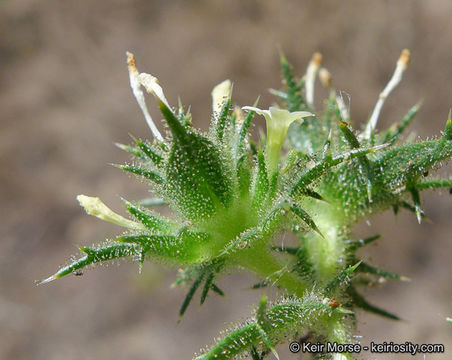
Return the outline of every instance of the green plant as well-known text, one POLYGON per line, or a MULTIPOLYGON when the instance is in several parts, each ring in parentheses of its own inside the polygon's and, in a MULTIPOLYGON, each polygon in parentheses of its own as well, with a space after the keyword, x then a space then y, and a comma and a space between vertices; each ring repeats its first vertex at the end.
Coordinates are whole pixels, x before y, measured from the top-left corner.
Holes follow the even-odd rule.
MULTIPOLYGON (((419 105, 414 106, 399 123, 384 131, 376 132, 376 124, 385 99, 400 81, 409 61, 409 52, 404 49, 391 80, 381 94, 367 125, 362 132, 351 129, 348 109, 332 85, 328 71, 321 67, 321 56, 315 53, 303 78, 297 82, 285 57, 280 56, 286 90, 271 90, 285 105, 262 110, 255 106, 231 110, 231 82, 225 81, 213 89, 213 113, 208 134, 192 127, 191 116, 180 103, 176 111, 169 105, 156 78, 148 74, 139 74, 132 54, 128 53, 129 74, 132 90, 154 135, 154 142, 136 139, 132 145, 118 145, 134 157, 133 163, 117 166, 147 181, 159 199, 140 203, 124 201, 125 207, 135 220, 129 220, 113 212, 98 199, 81 195, 77 198, 88 213, 126 228, 127 233, 107 242, 90 247, 79 247, 84 256, 72 261, 42 283, 59 278, 92 264, 125 257, 131 258, 142 264, 144 260, 160 261, 167 265, 182 268, 176 283, 188 285, 189 290, 180 310, 182 317, 197 290, 201 290, 201 305, 211 291, 223 295, 216 282, 221 275, 242 268, 262 279, 255 287, 275 286, 281 290, 282 298, 270 304, 263 295, 254 316, 231 331, 196 359, 229 359, 246 352, 254 359, 260 359, 272 352, 277 356, 274 345, 285 339, 296 339, 308 333, 313 342, 353 343, 354 309, 359 308, 393 319, 398 317, 369 303, 359 292, 360 287, 369 285, 376 277, 403 280, 402 276, 373 266, 359 259, 359 249, 376 240, 379 236, 358 240, 352 238, 352 227, 363 218, 392 208, 395 214, 401 208, 411 210, 420 222, 424 215, 421 209, 420 194, 422 190, 452 186, 452 180, 427 177, 427 173, 452 156, 452 121, 449 115, 442 137, 432 140, 416 142, 403 140, 401 136, 419 110, 419 105), (147 110, 141 86, 156 98, 170 132, 167 136, 161 136, 147 110), (268 133, 256 144, 249 138, 249 129, 255 113, 265 116, 268 133), (314 115, 314 85, 317 75, 330 94, 322 111, 314 115), (175 218, 167 218, 148 208, 157 203, 170 205, 175 218), (286 232, 293 233, 296 246, 286 247, 277 243, 278 236, 286 232), (287 136, 287 151, 281 152, 287 136)), ((353 359, 351 353, 334 353, 333 359, 353 359)))

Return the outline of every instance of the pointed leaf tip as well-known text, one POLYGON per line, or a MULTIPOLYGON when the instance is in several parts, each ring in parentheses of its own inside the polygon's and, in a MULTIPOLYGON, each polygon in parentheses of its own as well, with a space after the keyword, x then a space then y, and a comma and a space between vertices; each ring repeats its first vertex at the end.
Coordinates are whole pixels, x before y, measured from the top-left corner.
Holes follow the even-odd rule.
POLYGON ((290 208, 292 212, 307 224, 311 229, 315 231, 323 238, 324 238, 324 236, 319 229, 309 214, 296 204, 292 204, 290 208))
POLYGON ((260 325, 256 324, 258 328, 258 331, 262 340, 264 343, 271 351, 276 358, 276 359, 280 360, 279 356, 272 342, 265 331, 264 331, 260 325))
POLYGON ((354 265, 349 268, 350 273, 354 272, 359 266, 364 261, 362 260, 361 260, 354 265))
POLYGON ((342 307, 338 307, 334 310, 337 312, 338 312, 342 314, 349 315, 353 315, 356 313, 348 309, 342 307))
POLYGON ((53 275, 45 279, 40 281, 36 281, 36 285, 38 286, 46 284, 55 280, 59 278, 57 275, 53 275))
POLYGON ((444 132, 444 138, 447 140, 452 140, 452 108, 449 113, 448 119, 446 122, 446 124, 444 132))
POLYGON ((267 322, 266 315, 266 311, 268 298, 267 298, 266 294, 263 294, 259 301, 258 309, 257 310, 256 315, 256 319, 259 325, 261 326, 265 326, 266 320, 267 322))

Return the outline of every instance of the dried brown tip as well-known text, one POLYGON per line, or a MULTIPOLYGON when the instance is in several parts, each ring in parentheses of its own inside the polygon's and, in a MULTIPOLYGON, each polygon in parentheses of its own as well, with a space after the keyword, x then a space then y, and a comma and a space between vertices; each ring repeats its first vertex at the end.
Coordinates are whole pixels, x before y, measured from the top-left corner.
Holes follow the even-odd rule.
POLYGON ((314 53, 312 58, 311 61, 313 63, 319 67, 321 66, 322 60, 322 56, 319 52, 315 52, 317 53, 314 53))
POLYGON ((406 66, 408 66, 410 62, 410 50, 406 49, 404 49, 401 54, 398 60, 398 61, 406 66))
POLYGON ((129 71, 129 72, 138 73, 138 71, 136 65, 136 61, 134 56, 135 55, 127 51, 126 53, 127 59, 127 63, 129 71))
POLYGON ((328 89, 330 89, 332 85, 332 78, 331 74, 327 69, 322 67, 319 71, 319 78, 322 85, 323 86, 328 89))

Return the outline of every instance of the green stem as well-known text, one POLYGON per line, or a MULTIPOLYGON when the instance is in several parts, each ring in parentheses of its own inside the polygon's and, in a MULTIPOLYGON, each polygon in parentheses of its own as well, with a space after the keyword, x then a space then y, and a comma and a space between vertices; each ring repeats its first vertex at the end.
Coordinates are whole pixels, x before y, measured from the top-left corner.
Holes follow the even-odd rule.
MULTIPOLYGON (((332 314, 334 315, 330 318, 328 332, 328 340, 331 344, 335 342, 339 344, 351 344, 352 340, 349 331, 344 323, 343 319, 336 314, 332 314)), ((332 353, 332 360, 354 360, 355 358, 349 353, 332 353)))
POLYGON ((347 264, 344 258, 345 244, 344 239, 347 238, 349 227, 340 217, 341 213, 337 211, 328 203, 324 204, 314 200, 308 200, 304 205, 308 212, 313 214, 313 220, 323 235, 323 237, 316 232, 311 232, 306 238, 305 243, 309 256, 309 260, 315 266, 318 279, 321 283, 326 284, 338 275, 347 264))
POLYGON ((278 167, 278 162, 285 137, 287 133, 288 128, 278 127, 275 126, 271 127, 268 124, 267 135, 267 141, 266 160, 268 173, 270 177, 277 171, 278 167))
POLYGON ((273 285, 286 289, 290 293, 302 298, 307 288, 307 284, 304 283, 303 280, 295 276, 292 272, 277 261, 264 246, 260 246, 260 250, 257 246, 240 253, 235 259, 236 264, 251 271, 260 277, 265 281, 269 282, 273 285))

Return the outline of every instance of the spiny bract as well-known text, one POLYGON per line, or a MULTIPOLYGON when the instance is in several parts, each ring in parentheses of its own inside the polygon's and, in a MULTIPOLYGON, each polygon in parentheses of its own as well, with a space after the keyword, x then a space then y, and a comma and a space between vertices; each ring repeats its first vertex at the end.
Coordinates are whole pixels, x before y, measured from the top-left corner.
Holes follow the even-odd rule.
MULTIPOLYGON (((379 237, 357 240, 351 238, 352 226, 365 217, 392 208, 396 214, 400 207, 414 212, 420 222, 423 217, 419 196, 420 190, 452 186, 452 180, 424 177, 452 155, 452 120, 448 118, 443 135, 435 140, 405 143, 400 137, 420 109, 415 105, 399 123, 381 132, 376 131, 376 124, 385 99, 400 81, 409 61, 409 52, 404 49, 391 80, 381 94, 369 121, 362 133, 351 128, 348 108, 332 86, 329 71, 321 66, 321 55, 315 54, 303 78, 297 82, 284 55, 281 61, 286 90, 270 90, 282 100, 284 106, 261 110, 257 105, 231 109, 231 84, 228 79, 213 89, 213 113, 208 134, 193 128, 191 116, 180 104, 175 111, 168 103, 156 78, 148 74, 138 72, 133 55, 128 53, 130 81, 133 92, 154 135, 154 141, 135 139, 132 145, 118 145, 133 156, 133 162, 119 167, 145 180, 158 197, 155 201, 123 202, 134 220, 126 219, 110 210, 99 199, 81 195, 77 198, 88 213, 126 228, 127 233, 97 246, 79 248, 85 255, 65 266, 43 283, 56 279, 92 264, 128 256, 142 263, 145 259, 156 260, 181 269, 176 284, 189 284, 189 290, 180 310, 182 317, 197 290, 201 288, 201 305, 211 291, 224 294, 215 282, 221 274, 239 268, 249 270, 262 280, 253 287, 276 286, 287 296, 269 305, 263 296, 254 316, 231 331, 197 359, 230 359, 237 355, 249 354, 254 359, 260 359, 272 352, 277 356, 274 346, 283 339, 296 339, 308 333, 311 340, 350 343, 354 317, 353 310, 357 307, 394 319, 398 317, 367 302, 358 291, 359 286, 371 284, 375 276, 401 280, 401 276, 375 267, 359 259, 358 250, 379 237), (155 97, 170 131, 168 136, 162 136, 149 115, 141 87, 155 97), (249 139, 249 128, 255 114, 266 116, 267 134, 256 144, 249 139), (317 75, 330 94, 321 113, 314 112, 314 86, 317 75), (276 246, 275 238, 284 232, 293 232, 298 245, 294 247, 276 246), (155 204, 166 204, 174 211, 174 218, 169 219, 150 209, 155 204), (286 137, 286 151, 281 152, 286 137)), ((333 354, 334 359, 352 359, 352 354, 333 354)))

